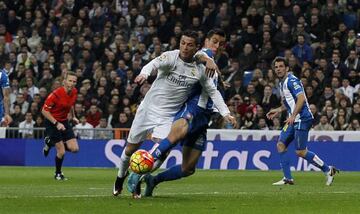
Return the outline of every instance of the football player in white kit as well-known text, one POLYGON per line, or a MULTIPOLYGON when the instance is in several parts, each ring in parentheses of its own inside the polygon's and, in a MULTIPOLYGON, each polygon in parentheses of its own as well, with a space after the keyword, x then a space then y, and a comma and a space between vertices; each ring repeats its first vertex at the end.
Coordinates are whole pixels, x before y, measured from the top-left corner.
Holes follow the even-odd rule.
POLYGON ((116 196, 120 194, 122 190, 124 180, 127 175, 127 171, 130 157, 139 147, 149 133, 153 133, 152 137, 161 139, 166 138, 170 130, 175 115, 181 108, 196 87, 192 87, 197 83, 200 83, 202 87, 208 94, 211 98, 222 116, 231 121, 232 117, 221 95, 212 79, 208 78, 205 73, 205 65, 195 62, 194 57, 197 50, 197 33, 193 31, 185 31, 182 36, 180 42, 180 50, 169 51, 156 58, 143 67, 140 74, 135 78, 135 82, 139 84, 143 83, 153 71, 157 71, 157 77, 138 109, 129 133, 126 146, 121 155, 118 173, 114 186, 113 195, 116 196))

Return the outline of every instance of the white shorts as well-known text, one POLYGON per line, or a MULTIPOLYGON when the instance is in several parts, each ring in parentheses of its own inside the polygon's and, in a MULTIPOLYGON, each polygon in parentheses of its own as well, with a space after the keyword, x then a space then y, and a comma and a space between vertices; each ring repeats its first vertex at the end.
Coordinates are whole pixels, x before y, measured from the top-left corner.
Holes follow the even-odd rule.
POLYGON ((130 130, 128 137, 127 142, 133 144, 137 144, 145 140, 149 134, 152 134, 152 137, 162 139, 166 138, 169 134, 174 117, 160 117, 159 115, 142 108, 139 108, 137 111, 130 130))

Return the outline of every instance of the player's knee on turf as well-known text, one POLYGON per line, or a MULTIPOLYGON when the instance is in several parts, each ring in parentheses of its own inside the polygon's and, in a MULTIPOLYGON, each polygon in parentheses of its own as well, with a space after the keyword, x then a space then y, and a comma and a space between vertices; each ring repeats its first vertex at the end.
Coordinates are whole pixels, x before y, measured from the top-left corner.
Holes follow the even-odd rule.
POLYGON ((302 157, 304 158, 307 152, 307 150, 296 150, 296 152, 297 156, 302 157))
POLYGON ((277 145, 277 151, 280 153, 284 152, 286 149, 286 147, 284 143, 282 142, 278 142, 277 145))

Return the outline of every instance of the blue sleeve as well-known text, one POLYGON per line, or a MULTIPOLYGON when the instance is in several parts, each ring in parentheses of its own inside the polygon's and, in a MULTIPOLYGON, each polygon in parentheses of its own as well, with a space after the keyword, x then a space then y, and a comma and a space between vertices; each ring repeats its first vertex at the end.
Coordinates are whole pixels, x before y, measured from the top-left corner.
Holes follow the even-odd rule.
POLYGON ((297 97, 300 93, 304 93, 304 89, 299 79, 295 78, 291 78, 288 82, 288 86, 287 84, 289 90, 294 97, 297 97))
POLYGON ((0 85, 1 83, 1 88, 9 88, 10 86, 8 75, 4 72, 2 72, 1 75, 1 81, 0 85))
POLYGON ((204 48, 202 48, 201 51, 205 53, 211 58, 215 57, 214 56, 213 53, 210 49, 204 48))

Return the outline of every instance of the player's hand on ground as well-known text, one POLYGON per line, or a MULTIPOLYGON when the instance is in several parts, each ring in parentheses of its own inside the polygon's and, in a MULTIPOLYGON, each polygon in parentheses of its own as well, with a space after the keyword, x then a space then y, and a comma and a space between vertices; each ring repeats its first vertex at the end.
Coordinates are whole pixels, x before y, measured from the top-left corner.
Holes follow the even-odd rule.
POLYGON ((288 124, 292 125, 293 124, 295 120, 295 116, 291 115, 290 117, 286 119, 285 123, 288 124))
POLYGON ((280 111, 277 109, 271 109, 266 115, 267 118, 271 120, 275 117, 279 115, 280 111))
POLYGON ((56 127, 58 130, 63 131, 67 129, 65 127, 62 123, 58 122, 57 122, 56 127))
POLYGON ((208 77, 211 78, 213 77, 216 72, 218 72, 219 69, 218 68, 214 60, 210 59, 209 59, 207 60, 206 61, 206 65, 205 63, 206 68, 205 72, 208 77))
POLYGON ((237 122, 235 118, 236 117, 234 117, 230 115, 226 115, 224 118, 226 122, 230 123, 233 127, 236 127, 237 126, 237 122))
POLYGON ((145 74, 140 74, 135 78, 134 82, 138 84, 138 85, 142 85, 145 81, 147 78, 145 74))

